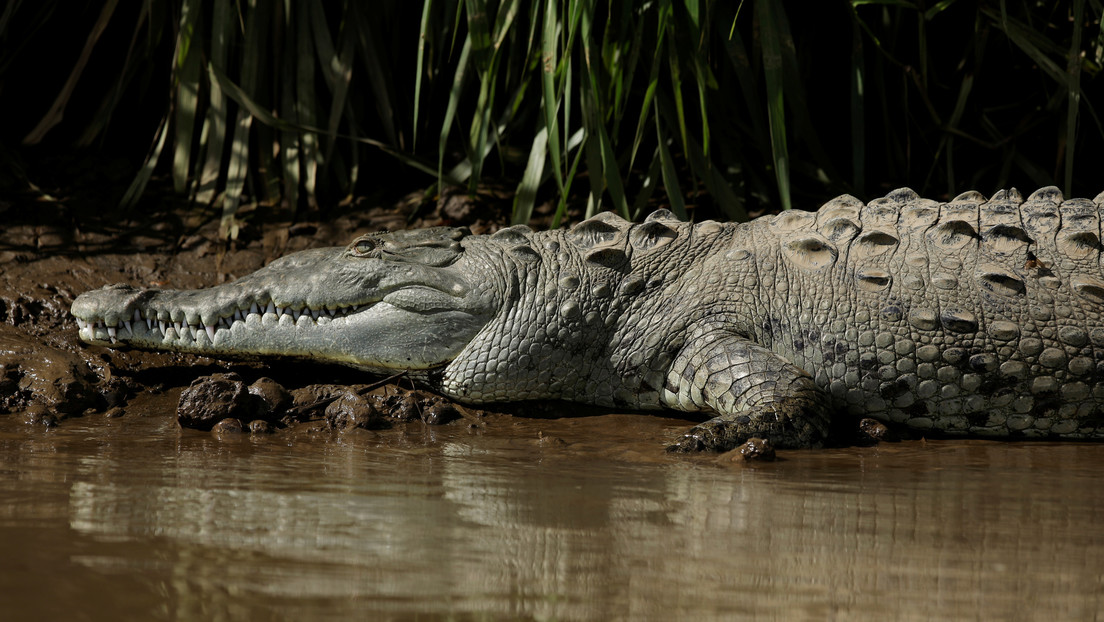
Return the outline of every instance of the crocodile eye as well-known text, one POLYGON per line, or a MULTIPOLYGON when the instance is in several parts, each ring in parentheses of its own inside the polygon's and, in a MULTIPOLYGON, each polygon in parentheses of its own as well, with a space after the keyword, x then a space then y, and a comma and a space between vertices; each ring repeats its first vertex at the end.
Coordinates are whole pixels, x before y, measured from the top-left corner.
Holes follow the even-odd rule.
POLYGON ((353 245, 354 252, 358 255, 366 255, 375 249, 376 244, 370 239, 365 238, 356 241, 353 245))

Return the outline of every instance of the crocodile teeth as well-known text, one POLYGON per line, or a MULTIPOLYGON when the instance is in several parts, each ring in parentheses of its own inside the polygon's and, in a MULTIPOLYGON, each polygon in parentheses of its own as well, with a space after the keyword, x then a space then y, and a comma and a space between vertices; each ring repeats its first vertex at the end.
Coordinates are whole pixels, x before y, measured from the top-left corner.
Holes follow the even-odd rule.
POLYGON ((265 314, 274 314, 277 312, 276 308, 272 302, 270 301, 266 307, 265 310, 265 314))
POLYGON ((130 321, 125 320, 123 323, 125 328, 127 332, 133 333, 132 322, 130 321))
POLYGON ((160 331, 163 335, 167 332, 168 328, 168 324, 164 321, 160 320, 158 320, 158 326, 160 331))
POLYGON ((205 330, 207 335, 212 344, 213 344, 215 337, 215 333, 216 331, 214 325, 206 325, 205 330))
POLYGON ((107 327, 107 331, 109 338, 112 343, 117 343, 116 335, 117 337, 117 329, 114 327, 107 327))
POLYGON ((293 309, 292 314, 293 320, 297 321, 301 315, 302 314, 301 310, 297 309, 293 309))
POLYGON ((151 317, 145 319, 145 322, 147 326, 147 330, 152 330, 154 322, 154 319, 151 317))

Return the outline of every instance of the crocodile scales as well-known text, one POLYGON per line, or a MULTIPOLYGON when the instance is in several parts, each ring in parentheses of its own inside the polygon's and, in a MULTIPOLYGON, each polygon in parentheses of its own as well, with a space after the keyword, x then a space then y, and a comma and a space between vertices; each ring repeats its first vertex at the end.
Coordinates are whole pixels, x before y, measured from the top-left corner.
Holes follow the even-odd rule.
POLYGON ((72 304, 82 339, 90 343, 188 351, 214 355, 284 355, 342 363, 385 374, 405 370, 424 385, 460 402, 475 403, 557 398, 616 408, 694 410, 713 415, 672 446, 674 450, 729 449, 752 437, 764 437, 780 448, 822 444, 833 417, 869 417, 934 433, 1001 437, 1104 438, 1104 277, 1100 227, 1104 198, 1067 200, 1052 186, 1024 198, 1013 189, 989 198, 972 191, 940 204, 903 188, 867 204, 841 195, 814 212, 791 211, 741 224, 683 223, 663 209, 634 225, 606 212, 566 230, 539 232, 517 225, 490 235, 472 235, 464 228, 437 228, 364 235, 344 247, 292 253, 235 282, 200 291, 154 290, 115 285, 83 294, 72 304))

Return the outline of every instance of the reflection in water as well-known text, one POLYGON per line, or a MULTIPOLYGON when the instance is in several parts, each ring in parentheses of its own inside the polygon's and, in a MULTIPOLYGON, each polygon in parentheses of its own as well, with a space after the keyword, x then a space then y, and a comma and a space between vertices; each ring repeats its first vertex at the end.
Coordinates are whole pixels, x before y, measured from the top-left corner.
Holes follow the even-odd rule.
POLYGON ((147 417, 124 425, 71 422, 49 433, 0 426, 0 545, 16 564, 0 568, 0 585, 9 614, 83 610, 114 619, 120 611, 160 619, 264 617, 313 620, 330 616, 428 618, 482 614, 492 618, 587 619, 756 618, 1002 619, 1095 619, 1104 611, 1104 536, 1094 527, 1103 510, 1101 446, 947 442, 788 454, 785 462, 734 469, 707 458, 636 461, 578 448, 574 440, 600 435, 611 425, 599 417, 584 422, 522 421, 506 432, 472 437, 460 426, 442 427, 433 443, 396 443, 391 432, 333 439, 222 442, 147 417), (540 429, 567 438, 567 445, 527 443, 540 429))

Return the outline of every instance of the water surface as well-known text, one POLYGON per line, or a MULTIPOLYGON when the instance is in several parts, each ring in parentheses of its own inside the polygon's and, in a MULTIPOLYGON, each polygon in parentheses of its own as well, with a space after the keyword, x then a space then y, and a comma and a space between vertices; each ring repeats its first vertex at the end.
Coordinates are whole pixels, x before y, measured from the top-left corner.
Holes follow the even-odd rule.
POLYGON ((410 619, 666 620, 671 619, 923 619, 1104 620, 1104 537, 1097 525, 1104 514, 1104 445, 931 440, 822 451, 782 452, 783 461, 743 466, 715 457, 668 457, 661 448, 688 424, 642 414, 553 419, 495 416, 476 429, 461 421, 429 429, 418 424, 395 430, 221 438, 176 427, 171 394, 141 397, 122 419, 84 417, 50 430, 23 424, 18 416, 0 417, 0 618, 5 620, 410 619))

